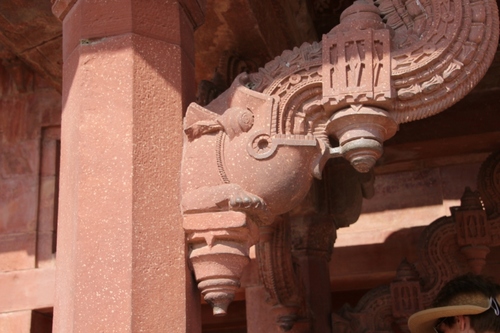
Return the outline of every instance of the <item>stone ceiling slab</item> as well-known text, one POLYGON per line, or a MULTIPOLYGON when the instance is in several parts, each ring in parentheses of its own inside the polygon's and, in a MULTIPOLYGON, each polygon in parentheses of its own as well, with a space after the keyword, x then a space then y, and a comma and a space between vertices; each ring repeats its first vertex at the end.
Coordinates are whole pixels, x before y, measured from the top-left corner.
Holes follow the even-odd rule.
POLYGON ((61 24, 52 13, 50 1, 21 0, 0 1, 0 43, 49 81, 53 86, 60 90, 62 77, 62 56, 61 52, 62 34, 61 24))

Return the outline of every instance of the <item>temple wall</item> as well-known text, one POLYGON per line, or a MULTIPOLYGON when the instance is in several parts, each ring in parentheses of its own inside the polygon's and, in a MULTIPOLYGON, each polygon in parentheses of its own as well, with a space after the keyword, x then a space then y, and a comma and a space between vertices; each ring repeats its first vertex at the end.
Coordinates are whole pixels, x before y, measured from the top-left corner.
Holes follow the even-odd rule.
POLYGON ((45 325, 51 322, 50 316, 45 314, 43 309, 51 307, 53 303, 55 263, 55 248, 54 244, 56 228, 57 169, 59 130, 61 113, 60 94, 43 80, 25 67, 21 62, 14 58, 5 59, 0 67, 0 296, 0 332, 29 332, 32 321, 45 325), (31 313, 36 309, 40 311, 31 313))

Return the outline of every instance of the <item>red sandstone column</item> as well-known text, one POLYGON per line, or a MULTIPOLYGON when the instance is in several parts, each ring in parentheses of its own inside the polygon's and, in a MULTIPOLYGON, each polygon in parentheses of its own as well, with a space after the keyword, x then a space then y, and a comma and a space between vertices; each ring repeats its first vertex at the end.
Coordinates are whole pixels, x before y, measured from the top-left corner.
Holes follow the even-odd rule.
POLYGON ((202 6, 195 0, 171 1, 141 0, 100 1, 90 0, 59 0, 54 3, 53 12, 63 20, 63 102, 59 223, 57 257, 57 279, 54 326, 55 332, 200 332, 199 299, 186 263, 185 235, 182 226, 179 183, 182 147, 182 112, 195 95, 193 30, 203 19, 202 6))
POLYGON ((335 332, 332 328, 331 317, 332 309, 330 288, 331 290, 328 265, 336 236, 335 226, 332 222, 332 217, 327 215, 315 214, 316 215, 294 216, 291 221, 293 238, 302 240, 295 243, 293 250, 294 255, 297 259, 299 270, 304 287, 304 296, 311 326, 308 332, 313 333, 326 333, 335 332))

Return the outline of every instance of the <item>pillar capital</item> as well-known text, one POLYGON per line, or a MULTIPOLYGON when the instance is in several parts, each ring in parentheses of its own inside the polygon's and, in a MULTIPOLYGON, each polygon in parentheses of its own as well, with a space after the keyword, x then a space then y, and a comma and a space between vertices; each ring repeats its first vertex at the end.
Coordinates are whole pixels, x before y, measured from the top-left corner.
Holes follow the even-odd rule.
POLYGON ((78 0, 51 0, 52 6, 52 11, 55 16, 62 22, 69 11, 78 0))
MULTIPOLYGON (((188 17, 194 29, 198 28, 204 21, 204 17, 206 4, 206 0, 180 0, 178 2, 188 17)), ((62 22, 68 13, 79 0, 51 0, 52 6, 52 11, 55 16, 62 22)))
POLYGON ((188 17, 194 29, 196 29, 203 24, 204 20, 206 5, 206 0, 179 0, 180 5, 188 17))
POLYGON ((161 41, 181 47, 184 53, 189 56, 189 61, 194 64, 194 30, 203 23, 204 15, 204 5, 202 1, 192 0, 162 2, 156 0, 138 1, 140 0, 112 1, 66 0, 56 0, 53 5, 53 13, 62 20, 63 28, 63 61, 67 61, 67 56, 80 45, 87 45, 100 42, 105 38, 110 38, 132 33, 141 36, 161 41))

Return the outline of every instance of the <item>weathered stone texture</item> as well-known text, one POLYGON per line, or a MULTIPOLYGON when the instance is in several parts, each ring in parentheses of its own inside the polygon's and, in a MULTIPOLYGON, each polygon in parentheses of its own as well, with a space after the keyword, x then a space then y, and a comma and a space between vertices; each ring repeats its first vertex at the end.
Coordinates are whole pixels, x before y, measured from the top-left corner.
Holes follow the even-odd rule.
POLYGON ((37 189, 38 188, 37 179, 33 176, 15 179, 3 179, 0 194, 0 216, 2 217, 0 227, 0 233, 5 234, 25 232, 34 232, 36 224, 37 189))
POLYGON ((38 213, 37 244, 37 267, 49 267, 54 265, 55 249, 57 226, 57 205, 59 181, 59 158, 60 136, 60 127, 47 127, 42 131, 41 152, 39 190, 38 213))

